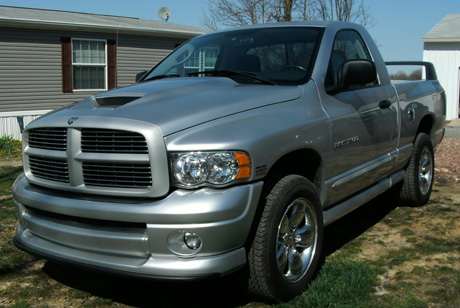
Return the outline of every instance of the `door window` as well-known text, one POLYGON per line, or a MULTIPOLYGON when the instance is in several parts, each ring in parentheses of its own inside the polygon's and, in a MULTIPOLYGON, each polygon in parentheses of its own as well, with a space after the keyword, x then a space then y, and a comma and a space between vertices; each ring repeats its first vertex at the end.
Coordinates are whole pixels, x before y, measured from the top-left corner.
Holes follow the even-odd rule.
POLYGON ((336 36, 330 60, 325 83, 326 89, 333 89, 337 86, 338 74, 343 63, 349 60, 356 60, 363 59, 372 61, 372 58, 365 43, 361 37, 356 31, 350 30, 344 30, 339 32, 336 36))

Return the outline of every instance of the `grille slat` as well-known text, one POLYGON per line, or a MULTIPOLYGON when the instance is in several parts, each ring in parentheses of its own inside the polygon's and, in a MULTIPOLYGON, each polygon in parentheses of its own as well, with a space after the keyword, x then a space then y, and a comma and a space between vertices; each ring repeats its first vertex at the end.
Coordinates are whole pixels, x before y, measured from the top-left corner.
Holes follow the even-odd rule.
MULTIPOLYGON (((142 178, 149 179, 151 178, 150 173, 151 172, 141 172, 143 173, 137 172, 131 172, 128 171, 124 172, 117 172, 117 178, 132 178, 135 174, 136 178, 142 178)), ((97 170, 99 171, 91 171, 85 170, 85 175, 89 177, 93 177, 104 176, 113 175, 113 172, 103 171, 97 170)))
POLYGON ((134 153, 141 154, 148 153, 147 143, 144 137, 140 134, 133 132, 103 129, 82 129, 82 141, 81 146, 83 152, 112 153, 134 153))
POLYGON ((130 188, 147 188, 152 186, 151 168, 149 164, 117 164, 95 163, 83 162, 83 174, 85 185, 113 187, 130 188))
POLYGON ((114 181, 110 179, 94 178, 85 178, 86 185, 93 186, 115 187, 128 188, 145 188, 151 185, 151 181, 145 180, 146 181, 141 181, 137 178, 135 182, 134 181, 124 180, 119 179, 119 178, 114 181))
POLYGON ((67 136, 67 132, 65 128, 38 128, 30 131, 29 136, 29 142, 28 140, 29 147, 36 148, 61 151, 66 151, 67 136))
POLYGON ((54 174, 46 173, 36 173, 38 172, 34 173, 35 176, 40 178, 49 180, 54 181, 60 182, 67 183, 69 182, 67 177, 54 174))
MULTIPOLYGON (((40 172, 44 174, 45 174, 48 172, 50 172, 49 166, 43 166, 43 168, 40 164, 34 163, 31 162, 30 165, 32 169, 36 172, 40 172)), ((67 173, 67 166, 59 167, 55 166, 54 168, 54 172, 67 173)))
POLYGON ((67 161, 58 160, 50 158, 39 157, 29 156, 29 162, 31 173, 36 177, 58 182, 69 183, 69 177, 67 165, 67 161))

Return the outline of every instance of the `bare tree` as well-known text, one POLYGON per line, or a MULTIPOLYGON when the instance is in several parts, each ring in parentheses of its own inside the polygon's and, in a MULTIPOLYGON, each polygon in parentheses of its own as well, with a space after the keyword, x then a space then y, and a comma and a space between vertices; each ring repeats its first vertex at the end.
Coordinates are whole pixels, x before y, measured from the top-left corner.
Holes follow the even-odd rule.
POLYGON ((268 7, 269 13, 269 17, 270 21, 292 21, 293 19, 293 15, 294 4, 295 0, 272 0, 271 2, 270 0, 268 7))
POLYGON ((370 26, 373 22, 373 20, 364 4, 364 0, 208 0, 208 12, 204 12, 204 17, 201 22, 206 27, 214 30, 222 26, 240 26, 252 24, 279 21, 310 20, 336 20, 358 22, 365 26, 370 26))
POLYGON ((368 12, 369 8, 365 7, 364 0, 358 2, 354 0, 314 0, 314 9, 317 17, 321 20, 329 20, 348 21, 352 22, 359 23, 364 26, 372 26, 374 22, 373 18, 368 12))
POLYGON ((263 23, 272 21, 272 17, 267 9, 271 0, 209 0, 208 14, 205 13, 202 21, 205 26, 211 29, 217 29, 219 25, 228 26, 242 26, 252 24, 263 23))
POLYGON ((297 13, 297 15, 294 20, 300 20, 304 21, 309 20, 314 20, 314 5, 313 0, 299 0, 295 1, 293 10, 297 13))

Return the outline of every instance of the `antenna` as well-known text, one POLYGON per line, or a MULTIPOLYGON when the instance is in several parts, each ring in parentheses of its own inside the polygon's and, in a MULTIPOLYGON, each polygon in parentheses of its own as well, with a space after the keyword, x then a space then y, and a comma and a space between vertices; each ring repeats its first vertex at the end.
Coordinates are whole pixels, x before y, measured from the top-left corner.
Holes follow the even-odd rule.
POLYGON ((170 10, 166 7, 161 7, 158 12, 159 17, 167 22, 169 18, 171 15, 171 14, 170 10))

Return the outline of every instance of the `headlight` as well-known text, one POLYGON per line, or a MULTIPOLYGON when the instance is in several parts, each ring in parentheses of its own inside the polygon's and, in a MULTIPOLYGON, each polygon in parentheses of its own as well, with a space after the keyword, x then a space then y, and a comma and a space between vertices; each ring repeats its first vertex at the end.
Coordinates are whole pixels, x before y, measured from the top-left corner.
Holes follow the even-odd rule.
POLYGON ((174 168, 174 173, 176 180, 185 185, 195 185, 198 183, 202 183, 208 176, 210 167, 207 161, 202 155, 192 153, 181 156, 175 161, 174 168))
POLYGON ((251 164, 249 156, 242 152, 225 151, 221 152, 200 152, 178 153, 171 153, 173 178, 176 186, 183 187, 193 187, 205 185, 225 185, 236 181, 249 180, 251 173, 251 164))

